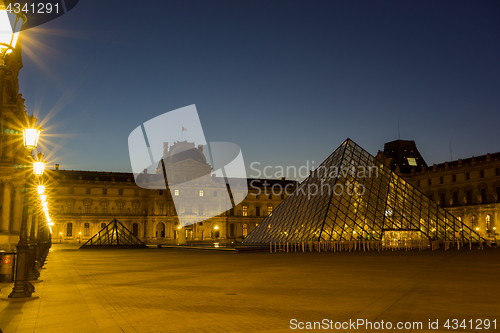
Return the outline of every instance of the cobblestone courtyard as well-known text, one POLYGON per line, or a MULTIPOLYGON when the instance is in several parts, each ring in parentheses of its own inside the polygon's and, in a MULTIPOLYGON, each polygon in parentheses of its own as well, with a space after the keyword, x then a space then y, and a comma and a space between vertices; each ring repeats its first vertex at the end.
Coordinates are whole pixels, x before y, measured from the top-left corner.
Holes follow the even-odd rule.
MULTIPOLYGON (((290 332, 290 320, 309 322, 327 319, 335 322, 362 319, 390 322, 420 321, 424 323, 424 333, 429 320, 440 319, 440 325, 447 319, 497 319, 497 330, 500 323, 500 252, 499 248, 449 250, 425 251, 314 253, 243 253, 170 249, 117 250, 78 250, 75 246, 54 244, 39 282, 35 284, 37 299, 26 302, 0 300, 0 328, 5 332, 248 332, 290 332)), ((11 284, 2 284, 1 297, 5 299, 12 289, 11 284)), ((359 328, 358 332, 371 331, 359 328)))

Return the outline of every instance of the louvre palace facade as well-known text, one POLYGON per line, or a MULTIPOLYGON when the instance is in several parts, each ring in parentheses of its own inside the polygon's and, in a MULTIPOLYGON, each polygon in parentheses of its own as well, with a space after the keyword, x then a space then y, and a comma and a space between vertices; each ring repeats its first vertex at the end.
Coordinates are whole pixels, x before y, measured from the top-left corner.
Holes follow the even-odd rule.
MULTIPOLYGON (((186 240, 197 243, 208 242, 230 243, 240 241, 262 221, 287 195, 295 190, 297 182, 288 180, 242 179, 238 180, 248 191, 243 201, 232 207, 221 207, 221 198, 230 190, 224 179, 208 174, 208 181, 181 190, 159 189, 147 189, 137 186, 133 173, 60 170, 58 166, 54 170, 49 170, 51 177, 48 187, 52 193, 54 211, 56 223, 53 229, 53 242, 70 243, 84 243, 115 218, 119 221, 142 241, 148 244, 175 244, 179 239, 179 232, 185 232, 186 240), (185 218, 200 222, 185 225, 181 230, 179 218, 181 214, 185 218), (182 205, 174 205, 174 199, 183 199, 182 205)), ((195 148, 193 143, 175 142, 170 148, 166 143, 165 152, 166 168, 193 169, 202 173, 211 169, 201 151, 201 147, 195 148), (168 151, 178 151, 181 146, 189 146, 173 158, 167 157, 168 151)))
MULTIPOLYGON (((483 238, 495 240, 498 235, 499 231, 497 222, 500 218, 500 153, 489 154, 451 161, 430 166, 424 165, 407 168, 401 161, 395 169, 401 176, 431 199, 451 213, 468 226, 478 232, 483 238)), ((395 161, 386 145, 386 149, 379 156, 387 155, 390 160, 395 161)))

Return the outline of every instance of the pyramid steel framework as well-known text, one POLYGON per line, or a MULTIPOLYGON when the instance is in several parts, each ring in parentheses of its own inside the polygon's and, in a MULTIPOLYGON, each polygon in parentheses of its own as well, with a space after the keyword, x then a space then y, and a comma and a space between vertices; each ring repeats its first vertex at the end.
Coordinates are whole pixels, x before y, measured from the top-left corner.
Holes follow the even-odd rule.
POLYGON ((135 248, 140 247, 148 247, 139 239, 120 222, 116 219, 115 219, 98 232, 90 239, 79 248, 100 247, 118 247, 122 248, 131 247, 135 248))
POLYGON ((333 241, 369 239, 380 241, 386 232, 401 232, 410 238, 426 238, 453 241, 458 240, 478 242, 481 238, 478 234, 387 167, 351 140, 347 140, 331 154, 307 179, 303 181, 295 192, 287 198, 244 239, 242 243, 257 244, 264 244, 272 242, 333 241))

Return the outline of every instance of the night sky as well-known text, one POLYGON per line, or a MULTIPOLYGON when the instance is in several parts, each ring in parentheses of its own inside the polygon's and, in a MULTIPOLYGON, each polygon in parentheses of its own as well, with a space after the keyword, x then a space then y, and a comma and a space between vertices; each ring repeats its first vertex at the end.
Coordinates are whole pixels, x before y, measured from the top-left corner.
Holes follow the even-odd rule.
MULTIPOLYGON (((441 163, 450 159, 450 141, 453 160, 500 151, 499 113, 500 107, 500 1, 220 1, 166 1, 82 0, 74 9, 57 19, 26 31, 22 37, 24 66, 19 75, 20 89, 30 113, 34 112, 43 122, 43 153, 49 156, 49 166, 59 163, 63 169, 119 171, 131 171, 127 142, 130 132, 146 121, 163 113, 195 103, 208 141, 231 141, 241 146, 246 165, 258 161, 264 166, 300 166, 309 161, 317 166, 348 137, 375 155, 386 142, 398 139, 398 119, 401 139, 415 141, 427 164, 441 163)), ((258 176, 248 168, 248 176, 258 176)))

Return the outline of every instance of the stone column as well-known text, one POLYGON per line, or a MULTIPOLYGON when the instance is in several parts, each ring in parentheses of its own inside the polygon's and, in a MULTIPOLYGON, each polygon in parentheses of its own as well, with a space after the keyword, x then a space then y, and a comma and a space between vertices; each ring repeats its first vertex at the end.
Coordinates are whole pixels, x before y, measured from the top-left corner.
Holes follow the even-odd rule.
POLYGON ((9 227, 10 223, 11 209, 11 184, 9 183, 4 183, 3 204, 2 214, 1 231, 4 232, 9 232, 10 228, 9 227))

